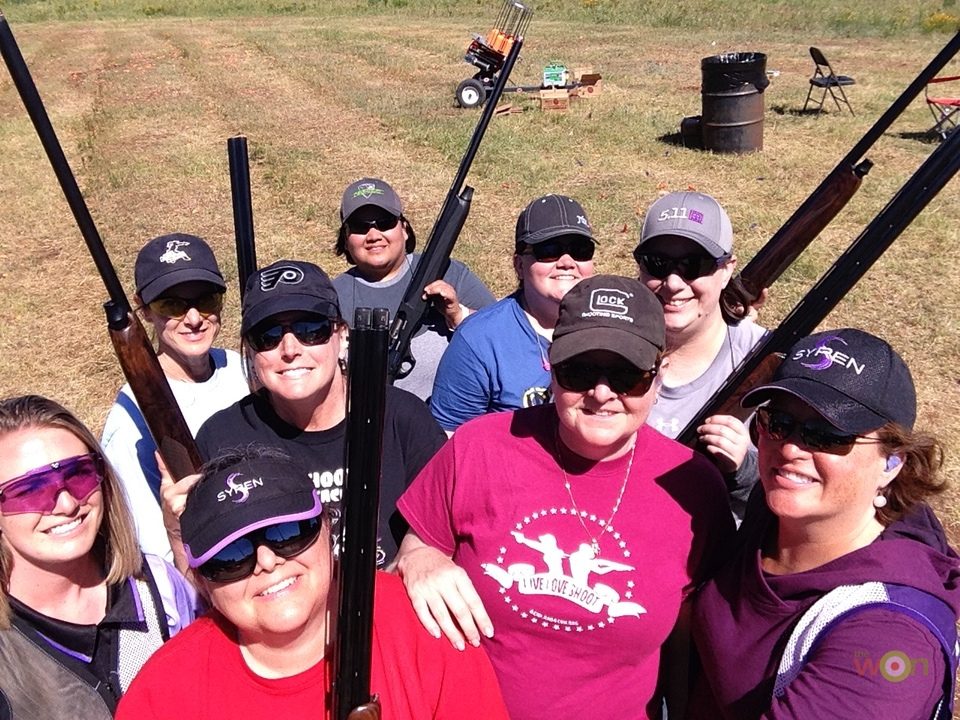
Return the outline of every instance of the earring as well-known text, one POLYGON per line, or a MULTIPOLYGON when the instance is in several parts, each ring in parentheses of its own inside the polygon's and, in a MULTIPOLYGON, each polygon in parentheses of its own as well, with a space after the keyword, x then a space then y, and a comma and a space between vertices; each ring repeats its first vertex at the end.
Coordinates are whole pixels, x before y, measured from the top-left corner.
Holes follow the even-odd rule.
POLYGON ((884 508, 887 504, 887 498, 882 493, 878 493, 873 500, 873 505, 876 509, 880 509, 884 508))
POLYGON ((338 361, 338 365, 340 370, 343 374, 347 374, 347 362, 345 358, 339 356, 338 361))

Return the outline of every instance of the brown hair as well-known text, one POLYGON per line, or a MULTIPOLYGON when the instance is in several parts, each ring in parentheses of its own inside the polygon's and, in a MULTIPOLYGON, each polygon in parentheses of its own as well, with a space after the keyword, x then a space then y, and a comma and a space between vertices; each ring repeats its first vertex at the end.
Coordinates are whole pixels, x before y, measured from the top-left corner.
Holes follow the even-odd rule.
POLYGON ((915 505, 929 497, 944 492, 949 482, 938 474, 944 462, 943 447, 937 439, 926 433, 915 432, 895 423, 887 423, 877 431, 883 451, 889 456, 896 455, 902 459, 902 467, 891 483, 882 491, 887 500, 886 506, 876 510, 877 517, 885 526, 898 519, 915 505))
MULTIPOLYGON (((127 506, 117 475, 108 462, 104 462, 103 482, 101 486, 104 510, 98 541, 102 543, 103 558, 108 585, 118 584, 130 577, 142 577, 142 554, 138 546, 133 519, 127 506)), ((0 400, 0 437, 17 431, 46 428, 58 428, 68 431, 84 443, 91 452, 102 454, 99 443, 87 427, 68 410, 55 401, 36 395, 27 395, 0 400)), ((8 548, 0 535, 0 630, 10 627, 9 584, 13 558, 8 548)))

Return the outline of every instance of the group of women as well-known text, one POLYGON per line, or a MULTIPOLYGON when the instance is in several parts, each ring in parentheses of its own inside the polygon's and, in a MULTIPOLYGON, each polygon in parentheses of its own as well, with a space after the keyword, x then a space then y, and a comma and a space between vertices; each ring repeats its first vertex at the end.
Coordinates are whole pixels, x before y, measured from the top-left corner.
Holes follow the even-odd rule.
MULTIPOLYGON (((378 560, 399 574, 413 610, 430 638, 412 666, 484 687, 474 707, 513 718, 654 717, 727 718, 808 718, 865 713, 896 718, 948 717, 952 706, 960 561, 924 499, 944 489, 941 446, 915 429, 916 394, 908 368, 886 341, 852 328, 822 333, 798 341, 771 382, 744 396, 744 407, 757 408, 748 425, 723 417, 710 418, 699 431, 711 460, 670 440, 650 422, 671 392, 717 383, 762 330, 719 323, 718 296, 734 267, 730 221, 715 199, 675 192, 650 208, 637 250, 638 279, 593 274, 594 235, 582 205, 562 195, 539 197, 518 218, 514 260, 520 288, 489 308, 462 270, 423 291, 435 297, 450 346, 439 363, 431 407, 403 390, 388 391, 378 560), (756 481, 737 533, 727 498, 738 472, 756 481), (500 689, 487 685, 488 655, 500 689), (447 642, 462 653, 440 657, 447 642)), ((325 615, 332 544, 322 507, 335 523, 341 498, 348 342, 342 287, 377 288, 413 267, 413 233, 390 186, 368 177, 343 194, 339 247, 356 267, 343 285, 311 263, 284 259, 253 274, 244 293, 241 333, 256 391, 249 395, 235 354, 214 350, 225 284, 208 245, 194 236, 168 235, 147 244, 137 262, 137 301, 156 331, 158 356, 211 470, 176 484, 162 478, 135 404, 122 389, 100 444, 76 418, 53 401, 31 395, 0 402, 0 718, 108 718, 145 661, 138 698, 176 695, 176 679, 163 670, 201 631, 173 638, 199 608, 193 586, 159 556, 170 553, 212 602, 211 623, 236 642, 234 667, 270 698, 268 707, 302 713, 303 683, 315 683, 323 656, 313 636, 325 615), (302 481, 302 502, 245 503, 274 467, 288 490, 302 481), (232 468, 216 458, 256 444, 282 454, 241 455, 232 468), (156 538, 163 504, 169 541, 148 547, 150 522, 156 538), (170 651, 146 660, 166 640, 170 651)), ((435 699, 415 710, 384 707, 384 717, 443 716, 466 708, 443 703, 444 689, 426 683, 415 690, 435 699)), ((151 717, 183 717, 183 709, 158 703, 151 717)), ((397 612, 383 612, 380 626, 406 627, 397 612)))

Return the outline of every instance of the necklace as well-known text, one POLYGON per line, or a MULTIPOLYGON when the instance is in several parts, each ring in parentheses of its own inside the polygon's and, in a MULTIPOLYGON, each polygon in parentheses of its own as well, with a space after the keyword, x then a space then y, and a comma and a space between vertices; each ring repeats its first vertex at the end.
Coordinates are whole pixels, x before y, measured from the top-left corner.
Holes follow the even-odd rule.
POLYGON ((600 541, 609 528, 619 509, 630 475, 635 455, 637 441, 634 442, 624 478, 617 498, 609 517, 605 522, 601 521, 601 531, 596 537, 588 530, 583 518, 583 514, 579 509, 574 498, 570 482, 564 467, 561 448, 561 442, 559 436, 559 429, 555 434, 555 445, 558 463, 563 474, 564 484, 577 518, 586 535, 590 538, 592 550, 595 558, 600 556, 600 541))

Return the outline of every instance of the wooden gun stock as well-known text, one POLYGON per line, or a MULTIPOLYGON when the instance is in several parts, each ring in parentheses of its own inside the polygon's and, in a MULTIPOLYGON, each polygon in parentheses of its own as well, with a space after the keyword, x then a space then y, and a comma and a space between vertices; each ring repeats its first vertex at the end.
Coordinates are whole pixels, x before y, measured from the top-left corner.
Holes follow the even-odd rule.
MULTIPOLYGON (((154 377, 156 356, 149 339, 142 325, 132 312, 126 312, 126 325, 117 329, 109 328, 110 338, 124 374, 134 392, 139 407, 156 442, 159 451, 172 476, 177 479, 193 473, 203 464, 193 438, 180 412, 170 387, 157 365, 161 377, 159 382, 143 382, 149 378, 154 377)), ((107 306, 108 317, 112 310, 107 306)))
POLYGON ((763 289, 769 287, 837 215, 856 192, 873 164, 863 156, 960 49, 960 32, 958 32, 920 73, 840 162, 737 276, 733 278, 721 295, 721 312, 728 323, 735 324, 745 317, 763 289))
POLYGON ((0 52, 41 142, 110 298, 104 306, 111 338, 123 371, 165 463, 176 480, 196 471, 201 465, 199 453, 143 327, 131 308, 55 133, 37 89, 5 17, 0 12, 0 52))
POLYGON ((854 167, 838 166, 739 273, 733 277, 721 294, 720 300, 722 312, 726 321, 734 324, 744 318, 763 290, 771 285, 819 235, 855 194, 872 165, 868 159, 854 167))
POLYGON ((378 696, 374 696, 373 700, 369 703, 360 706, 352 710, 347 716, 347 720, 380 720, 381 716, 381 709, 378 696))

